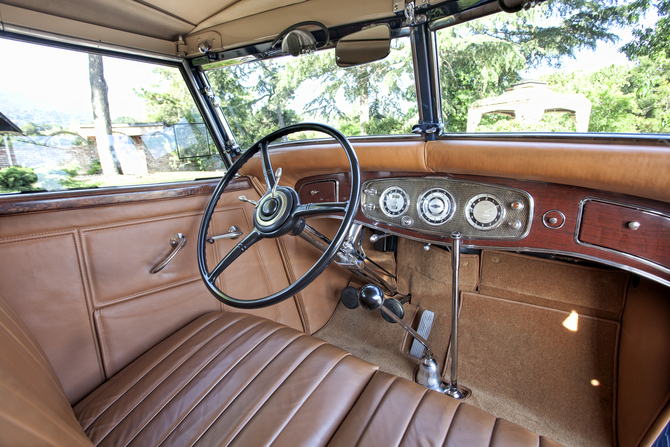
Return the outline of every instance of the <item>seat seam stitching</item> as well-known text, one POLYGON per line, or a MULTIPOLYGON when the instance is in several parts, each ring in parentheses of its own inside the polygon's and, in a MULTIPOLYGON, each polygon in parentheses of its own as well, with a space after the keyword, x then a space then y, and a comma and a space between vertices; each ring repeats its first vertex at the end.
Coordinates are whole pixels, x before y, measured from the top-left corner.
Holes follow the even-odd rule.
POLYGON ((416 418, 418 411, 419 408, 423 402, 429 391, 428 389, 425 389, 420 399, 415 408, 411 418, 407 425, 406 426, 402 436, 398 445, 402 445, 407 435, 409 429, 416 418))
MULTIPOLYGON (((179 390, 173 393, 172 397, 162 405, 146 423, 137 432, 126 444, 127 445, 131 443, 142 431, 150 423, 174 400, 177 395, 183 391, 185 387, 189 385, 200 373, 231 346, 237 339, 218 351, 215 355, 199 368, 197 372, 185 383, 179 388, 179 390)), ((252 350, 254 349, 265 341, 282 328, 277 328, 258 341, 253 347, 252 350)), ((247 353, 242 357, 233 365, 230 368, 222 378, 227 374, 249 354, 247 353)))
MULTIPOLYGON (((275 356, 272 360, 265 365, 263 367, 259 373, 255 375, 233 399, 225 409, 214 419, 203 433, 199 435, 197 439, 190 445, 192 447, 203 437, 216 422, 230 405, 245 391, 248 387, 276 358, 275 356)), ((325 345, 325 342, 323 342, 317 346, 297 365, 293 368, 284 381, 290 377, 297 368, 319 348, 325 345)), ((262 406, 274 393, 282 384, 278 384, 277 386, 265 400, 261 405, 262 406)), ((296 338, 297 339, 308 336, 305 334, 300 337, 296 338)))
POLYGON ((455 411, 448 428, 443 441, 442 445, 444 446, 447 441, 448 438, 455 420, 459 411, 461 410, 462 404, 461 402, 458 402, 458 405, 455 411))
POLYGON ((491 431, 490 439, 489 440, 488 447, 492 447, 492 443, 493 441, 494 435, 498 426, 498 421, 501 419, 497 418, 496 419, 493 428, 491 431))
MULTIPOLYGON (((215 383, 201 399, 183 416, 179 422, 161 441, 156 447, 160 447, 165 441, 183 422, 195 409, 199 403, 206 399, 213 389, 220 384, 220 382, 233 370, 231 369, 215 383)), ((269 363, 270 363, 292 344, 301 337, 299 333, 298 335, 283 347, 271 358, 268 361, 260 370, 257 375, 261 373, 269 363)), ((250 350, 235 366, 239 365, 256 347, 254 349, 250 350)), ((223 413, 228 408, 235 398, 234 397, 222 411, 223 413)), ((245 387, 240 392, 240 393, 244 391, 245 387)), ((252 377, 251 381, 253 381, 252 377)))
MULTIPOLYGON (((321 378, 318 383, 314 386, 311 392, 304 398, 300 404, 291 415, 290 418, 285 421, 281 428, 273 438, 268 444, 273 445, 276 440, 292 420, 293 416, 298 413, 303 406, 306 401, 312 396, 317 389, 341 362, 351 354, 345 352, 325 373, 321 378)), ((244 425, 246 426, 253 418, 253 417, 244 425)), ((258 414, 256 413, 254 417, 258 414)))
MULTIPOLYGON (((108 405, 104 410, 100 411, 93 421, 90 422, 84 430, 88 430, 109 408, 128 392, 141 380, 148 374, 154 370, 157 366, 193 337, 199 334, 213 323, 225 316, 223 313, 222 315, 211 321, 189 337, 185 339, 168 353, 157 361, 143 374, 123 391, 123 393, 119 394, 116 399, 108 405)), ((221 330, 222 331, 228 328, 234 324, 243 320, 241 319, 233 322, 221 330)))
POLYGON ((396 376, 386 389, 382 397, 376 407, 373 413, 366 423, 365 427, 361 433, 355 447, 357 447, 360 445, 360 441, 368 430, 371 422, 375 417, 384 400, 385 400, 391 388, 400 378, 396 376))
MULTIPOLYGON (((189 337, 185 339, 160 359, 143 374, 131 384, 120 394, 117 397, 114 401, 110 403, 102 410, 98 414, 86 427, 83 427, 86 432, 97 420, 104 413, 119 399, 124 395, 143 378, 152 371, 157 365, 163 361, 178 349, 191 338, 199 333, 224 316, 223 313, 222 315, 211 321, 189 337)), ((82 408, 81 413, 91 404, 89 403, 86 407, 82 408)), ((124 369, 120 374, 124 374, 124 369)))
MULTIPOLYGON (((222 330, 213 335, 194 352, 192 353, 176 366, 158 383, 153 387, 124 415, 97 443, 100 443, 110 434, 142 403, 162 384, 177 370, 187 361, 193 357, 197 353, 205 346, 211 342, 214 338, 222 333, 225 329, 222 330)), ((254 326, 248 328, 234 339, 231 344, 237 340, 252 329, 263 323, 262 321, 254 326)))
MULTIPOLYGON (((65 397, 64 392, 62 389, 62 384, 58 381, 54 379, 56 377, 55 372, 50 364, 47 357, 37 350, 35 345, 28 334, 23 329, 6 311, 4 308, 0 308, 16 329, 12 332, 7 326, 3 324, 3 328, 7 330, 17 342, 21 346, 27 351, 29 355, 49 377, 52 382, 61 390, 61 394, 65 397), (20 340, 15 333, 16 331, 20 331, 20 333, 27 341, 30 346, 20 340), (33 354, 33 350, 37 351, 39 355, 39 358, 33 354), (51 366, 52 371, 46 368, 45 364, 51 366)), ((28 359, 21 354, 21 358, 28 359)))

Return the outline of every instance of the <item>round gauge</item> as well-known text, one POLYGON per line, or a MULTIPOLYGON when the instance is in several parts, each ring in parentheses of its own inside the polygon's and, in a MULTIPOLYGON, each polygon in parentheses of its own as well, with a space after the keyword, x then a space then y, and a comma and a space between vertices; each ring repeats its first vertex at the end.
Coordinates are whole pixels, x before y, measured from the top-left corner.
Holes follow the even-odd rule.
POLYGON ((467 202, 465 212, 466 218, 470 225, 479 230, 490 230, 495 228, 502 223, 506 209, 502 205, 501 200, 490 194, 480 194, 473 197, 467 202))
POLYGON ((449 193, 445 189, 439 188, 432 188, 423 193, 419 199, 417 206, 417 210, 422 220, 431 225, 440 225, 448 221, 452 217, 455 210, 455 202, 449 193))
POLYGON ((381 209, 386 216, 393 218, 401 216, 407 211, 410 203, 409 197, 405 190, 396 186, 392 186, 383 191, 380 197, 380 205, 381 209))

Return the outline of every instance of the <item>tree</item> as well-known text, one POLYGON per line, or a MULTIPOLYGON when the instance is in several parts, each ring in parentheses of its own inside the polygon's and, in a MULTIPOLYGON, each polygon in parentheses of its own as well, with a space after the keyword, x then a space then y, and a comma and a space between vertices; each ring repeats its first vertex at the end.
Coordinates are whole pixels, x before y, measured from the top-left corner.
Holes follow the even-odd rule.
POLYGON ((104 76, 104 70, 102 56, 94 54, 89 54, 89 76, 91 91, 91 100, 93 111, 96 137, 96 141, 100 162, 104 175, 110 175, 121 173, 120 165, 116 157, 111 139, 112 131, 112 125, 109 108, 108 93, 108 88, 104 76))
POLYGON ((592 108, 589 124, 589 132, 637 132, 640 124, 638 109, 635 96, 630 93, 631 89, 630 79, 632 67, 613 65, 591 73, 580 71, 569 73, 557 73, 541 78, 555 91, 561 93, 582 93, 591 101, 592 108))
POLYGON ((659 17, 654 28, 650 28, 638 29, 633 32, 635 39, 622 47, 622 51, 631 59, 647 56, 651 58, 657 58, 663 56, 670 60, 670 0, 660 0, 656 5, 659 17))
MULTIPOLYGON (((438 50, 440 54, 440 75, 443 98, 442 104, 446 130, 452 132, 465 132, 467 125, 467 110, 475 101, 487 97, 500 95, 510 86, 521 79, 521 73, 527 69, 545 64, 558 68, 563 60, 574 56, 579 49, 595 49, 599 42, 617 42, 619 38, 615 28, 636 23, 649 5, 647 0, 636 0, 625 2, 614 0, 550 0, 532 9, 514 14, 498 14, 469 22, 438 32, 438 50)), ((559 121, 548 118, 543 125, 547 129, 561 129, 559 121)), ((591 82, 601 82, 594 78, 591 82)))

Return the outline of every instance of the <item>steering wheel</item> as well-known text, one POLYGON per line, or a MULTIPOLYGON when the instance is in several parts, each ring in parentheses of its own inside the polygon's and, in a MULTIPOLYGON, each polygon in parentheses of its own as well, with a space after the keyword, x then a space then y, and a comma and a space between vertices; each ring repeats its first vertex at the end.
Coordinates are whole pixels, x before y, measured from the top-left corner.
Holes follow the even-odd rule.
POLYGON ((304 289, 327 267, 336 255, 353 223, 354 217, 360 201, 360 169, 356 153, 345 137, 334 128, 319 123, 303 123, 285 127, 266 136, 257 142, 236 160, 218 184, 206 208, 200 227, 197 243, 197 254, 199 270, 207 288, 216 298, 225 304, 236 308, 253 309, 270 306, 283 301, 304 289), (315 204, 300 204, 298 195, 293 188, 278 185, 270 160, 268 149, 269 143, 293 133, 303 131, 318 131, 333 137, 345 151, 349 161, 351 176, 351 189, 348 202, 327 202, 315 204), (311 236, 313 245, 321 246, 324 252, 312 267, 299 279, 282 290, 265 297, 248 300, 239 299, 228 295, 219 289, 215 283, 218 277, 242 254, 262 239, 280 237, 287 234, 299 235, 308 240, 311 236), (252 231, 246 236, 210 271, 207 266, 206 257, 206 240, 213 213, 220 198, 226 187, 246 162, 259 151, 267 190, 265 194, 255 206, 252 231), (305 222, 305 217, 330 214, 345 213, 342 222, 332 242, 328 245, 328 240, 305 222))

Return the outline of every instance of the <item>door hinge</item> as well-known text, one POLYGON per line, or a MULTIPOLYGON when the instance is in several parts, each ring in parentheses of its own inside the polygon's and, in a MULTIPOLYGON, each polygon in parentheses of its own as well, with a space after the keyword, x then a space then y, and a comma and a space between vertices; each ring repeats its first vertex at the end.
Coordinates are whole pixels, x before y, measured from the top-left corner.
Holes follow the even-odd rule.
POLYGON ((417 14, 416 11, 419 10, 424 9, 430 6, 429 0, 393 0, 393 12, 397 15, 403 16, 406 19, 402 22, 404 26, 413 26, 426 22, 426 14, 417 14))
POLYGON ((176 47, 176 55, 179 56, 185 57, 187 53, 187 47, 181 35, 175 43, 176 47))

